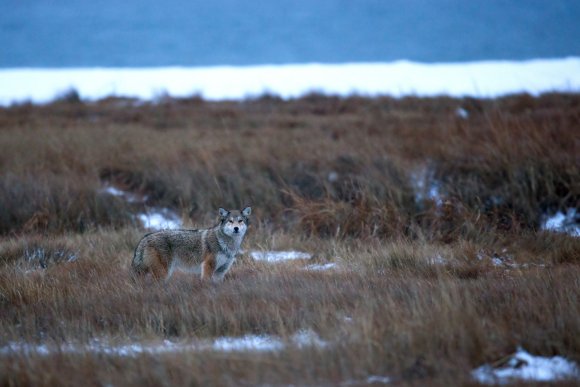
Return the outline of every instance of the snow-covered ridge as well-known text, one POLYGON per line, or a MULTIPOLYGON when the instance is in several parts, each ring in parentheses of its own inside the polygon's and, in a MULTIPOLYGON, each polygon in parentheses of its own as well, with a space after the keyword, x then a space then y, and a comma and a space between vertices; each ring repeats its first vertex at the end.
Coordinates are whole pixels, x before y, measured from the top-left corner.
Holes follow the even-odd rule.
POLYGON ((535 94, 553 91, 580 92, 580 58, 571 57, 560 59, 540 59, 524 61, 488 61, 461 63, 445 63, 427 64, 405 61, 381 63, 267 65, 240 67, 220 66, 210 67, 116 68, 78 68, 56 69, 17 68, 0 70, 0 105, 7 105, 20 101, 43 103, 50 101, 67 90, 75 89, 83 99, 93 100, 113 95, 150 100, 165 94, 177 97, 197 95, 209 100, 240 99, 269 93, 285 98, 297 97, 313 91, 329 94, 346 95, 388 95, 398 97, 407 95, 428 96, 446 95, 460 97, 464 96, 489 97, 525 92, 535 94))

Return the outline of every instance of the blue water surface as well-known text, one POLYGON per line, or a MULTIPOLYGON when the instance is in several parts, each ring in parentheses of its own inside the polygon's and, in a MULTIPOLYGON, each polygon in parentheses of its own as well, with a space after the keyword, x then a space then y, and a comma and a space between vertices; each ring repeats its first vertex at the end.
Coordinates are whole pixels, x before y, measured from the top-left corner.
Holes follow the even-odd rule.
POLYGON ((250 0, 91 0, 0 0, 0 67, 122 67, 240 65, 298 63, 382 62, 403 59, 424 62, 457 62, 494 59, 523 59, 580 56, 580 1, 576 0, 250 0))

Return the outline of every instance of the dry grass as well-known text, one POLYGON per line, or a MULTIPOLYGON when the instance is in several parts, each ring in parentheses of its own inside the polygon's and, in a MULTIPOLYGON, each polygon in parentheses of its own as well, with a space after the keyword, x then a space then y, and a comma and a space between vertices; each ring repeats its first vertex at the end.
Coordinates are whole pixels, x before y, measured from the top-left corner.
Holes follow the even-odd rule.
POLYGON ((260 203, 260 219, 288 222, 287 209, 292 208, 309 233, 336 236, 336 228, 327 225, 338 222, 343 226, 339 234, 357 236, 381 236, 425 234, 452 240, 457 234, 499 226, 502 230, 536 230, 542 213, 577 205, 580 199, 578 143, 574 135, 579 123, 580 98, 573 95, 547 95, 537 99, 525 96, 495 100, 327 98, 315 95, 287 102, 269 98, 240 102, 207 103, 198 99, 161 101, 157 104, 138 105, 129 100, 112 99, 90 104, 63 101, 40 107, 26 105, 0 110, 0 164, 3 168, 0 197, 4 207, 0 227, 2 233, 34 231, 53 232, 83 231, 92 227, 128 225, 127 205, 97 191, 106 182, 147 196, 149 205, 169 206, 200 220, 218 205, 237 206, 242 202, 260 203), (434 205, 428 198, 417 203, 412 175, 426 178, 426 185, 435 182, 451 206, 450 213, 462 219, 440 227, 434 205), (455 110, 460 107, 469 110, 469 119, 458 117, 455 110))
POLYGON ((580 239, 538 230, 542 215, 580 204, 579 96, 556 94, 539 97, 516 96, 495 100, 337 98, 312 95, 290 102, 268 97, 240 102, 209 103, 197 98, 142 104, 115 98, 87 104, 70 97, 45 106, 22 105, 0 110, 0 333, 0 347, 17 342, 52 345, 87 344, 96 339, 118 343, 171 341, 182 342, 249 334, 269 334, 288 338, 301 329, 311 329, 331 344, 326 347, 290 347, 274 353, 229 353, 202 351, 126 357, 89 353, 0 352, 0 385, 146 384, 151 385, 338 384, 348 381, 364 382, 369 375, 386 375, 401 383, 442 385, 471 383, 470 369, 502 357, 521 345, 532 353, 564 356, 580 362, 580 239), (189 226, 211 223, 217 206, 236 207, 251 204, 256 214, 245 247, 250 250, 300 250, 314 253, 313 261, 266 264, 243 256, 220 285, 205 284, 187 275, 177 275, 170 282, 134 281, 128 268, 133 249, 143 232, 133 214, 151 206, 169 207, 179 212, 189 226), (134 203, 101 192, 105 183, 124 189, 145 200, 134 203), (335 271, 304 271, 306 264, 337 262, 335 271), (435 185, 443 201, 429 198, 430 185, 435 185), (456 115, 459 106, 469 112, 467 120, 456 115))

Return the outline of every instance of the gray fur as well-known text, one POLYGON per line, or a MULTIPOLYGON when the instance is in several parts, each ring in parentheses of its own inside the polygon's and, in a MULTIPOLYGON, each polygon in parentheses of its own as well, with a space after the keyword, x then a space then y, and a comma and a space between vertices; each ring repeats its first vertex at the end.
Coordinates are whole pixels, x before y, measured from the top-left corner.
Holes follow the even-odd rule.
POLYGON ((138 244, 135 250, 132 262, 132 268, 137 273, 144 273, 151 272, 155 278, 169 278, 175 270, 185 271, 200 274, 204 278, 209 277, 215 281, 221 280, 233 264, 238 253, 249 224, 250 207, 246 207, 242 211, 236 210, 227 211, 222 208, 219 209, 220 222, 212 228, 196 230, 164 230, 145 235, 138 244))

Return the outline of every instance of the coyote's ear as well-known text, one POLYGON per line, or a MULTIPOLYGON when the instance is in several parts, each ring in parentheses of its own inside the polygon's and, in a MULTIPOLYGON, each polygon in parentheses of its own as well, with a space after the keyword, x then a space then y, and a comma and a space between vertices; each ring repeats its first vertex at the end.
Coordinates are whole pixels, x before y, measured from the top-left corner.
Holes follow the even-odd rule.
POLYGON ((251 214, 251 207, 247 207, 242 210, 242 214, 247 217, 251 214))
POLYGON ((226 210, 222 208, 219 208, 219 214, 221 219, 225 218, 229 215, 229 211, 226 210))

